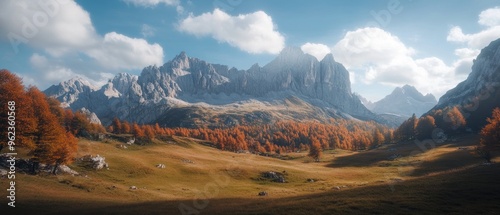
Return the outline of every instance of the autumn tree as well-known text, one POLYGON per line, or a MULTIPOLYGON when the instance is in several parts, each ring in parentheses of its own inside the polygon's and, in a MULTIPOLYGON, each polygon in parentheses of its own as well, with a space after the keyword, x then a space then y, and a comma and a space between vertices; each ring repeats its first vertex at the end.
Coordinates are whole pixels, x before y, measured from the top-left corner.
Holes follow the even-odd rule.
POLYGON ((416 132, 417 138, 421 140, 425 139, 433 137, 432 136, 433 129, 436 128, 435 121, 434 117, 433 117, 429 115, 424 117, 423 117, 419 120, 418 121, 416 128, 416 132))
POLYGON ((318 140, 314 138, 311 142, 311 147, 310 147, 308 156, 313 158, 316 162, 320 162, 319 161, 322 155, 322 151, 321 144, 318 140))
POLYGON ((465 117, 463 115, 458 108, 458 107, 454 106, 456 107, 451 108, 446 114, 445 122, 449 123, 448 124, 447 128, 452 130, 457 131, 460 129, 465 127, 466 123, 465 117))
POLYGON ((488 162, 491 162, 491 152, 494 147, 500 145, 500 107, 499 109, 498 107, 494 109, 492 113, 492 117, 488 118, 487 120, 488 124, 483 127, 480 134, 481 134, 479 151, 481 156, 488 162))
POLYGON ((385 137, 379 129, 375 129, 373 135, 373 145, 379 145, 385 142, 385 137))
POLYGON ((73 160, 76 154, 78 147, 77 139, 75 137, 71 132, 67 132, 64 136, 65 140, 58 143, 60 144, 51 144, 49 148, 49 152, 50 156, 46 159, 44 160, 48 163, 50 163, 54 164, 54 166, 52 172, 54 174, 58 173, 57 172, 58 167, 62 164, 71 163, 73 160))
POLYGON ((132 134, 133 134, 135 138, 144 138, 145 136, 144 130, 136 123, 134 123, 132 129, 132 134))
POLYGON ((112 122, 113 130, 117 135, 118 133, 123 132, 122 124, 118 118, 114 118, 112 122))
POLYGON ((36 125, 36 129, 33 134, 33 141, 35 145, 34 149, 31 153, 37 161, 49 164, 53 164, 57 166, 63 164, 70 162, 72 157, 76 152, 77 145, 66 132, 55 115, 51 113, 49 105, 44 94, 34 87, 31 87, 27 93, 33 105, 37 107, 33 109, 35 118, 33 119, 36 125))
POLYGON ((131 128, 130 123, 129 123, 126 121, 121 124, 122 130, 121 128, 121 133, 126 134, 130 134, 131 132, 131 128))
POLYGON ((149 142, 153 141, 153 140, 155 137, 155 133, 154 129, 150 126, 144 126, 144 134, 147 141, 149 142))
POLYGON ((394 134, 397 139, 400 140, 407 140, 412 139, 414 138, 416 133, 416 129, 415 129, 418 123, 418 119, 416 117, 414 113, 411 117, 402 123, 396 130, 394 134))
POLYGON ((7 70, 0 70, 0 139, 2 140, 0 143, 0 152, 7 143, 7 141, 2 141, 8 139, 8 132, 16 132, 16 138, 13 142, 18 146, 24 146, 30 148, 34 147, 34 144, 32 140, 29 136, 35 131, 35 122, 33 119, 34 115, 33 110, 33 106, 24 89, 21 78, 7 70), (11 121, 13 125, 9 125, 10 121, 11 121), (14 119, 9 121, 9 118, 14 119))

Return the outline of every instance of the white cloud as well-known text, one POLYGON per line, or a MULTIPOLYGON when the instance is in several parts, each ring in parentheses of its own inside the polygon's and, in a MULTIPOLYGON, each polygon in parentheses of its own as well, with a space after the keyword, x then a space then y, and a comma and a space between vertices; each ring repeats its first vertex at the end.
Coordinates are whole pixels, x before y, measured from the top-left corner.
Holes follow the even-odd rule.
POLYGON ((183 20, 181 20, 178 27, 179 31, 188 33, 199 37, 210 36, 220 42, 223 42, 249 53, 265 53, 278 54, 284 48, 285 40, 281 33, 277 31, 271 17, 261 10, 250 14, 244 14, 236 16, 231 16, 219 9, 215 9, 212 13, 205 13, 198 16, 191 14, 183 20))
POLYGON ((0 1, 0 34, 13 44, 13 49, 17 50, 20 43, 26 43, 33 47, 42 48, 53 55, 62 55, 70 50, 83 48, 94 44, 99 39, 92 24, 89 14, 74 1, 70 0, 59 0, 37 1, 38 4, 28 0, 19 0, 15 1, 0 1))
MULTIPOLYGON (((432 93, 438 97, 457 84, 462 79, 455 75, 455 65, 449 66, 444 63, 440 58, 432 57, 417 59, 414 56, 416 52, 413 48, 407 46, 397 37, 379 28, 361 28, 356 30, 347 32, 344 37, 337 44, 332 47, 332 51, 336 59, 343 64, 351 71, 356 72, 355 77, 365 84, 369 85, 378 83, 387 86, 393 87, 408 84, 415 86, 418 90, 424 93, 432 93)), ((474 54, 463 49, 459 54, 468 55, 474 54)))
POLYGON ((31 65, 40 72, 47 72, 45 79, 59 79, 56 81, 64 81, 68 75, 77 74, 83 76, 101 77, 100 75, 91 73, 101 73, 105 70, 128 69, 139 69, 152 64, 162 64, 163 58, 163 50, 161 46, 155 43, 150 45, 145 39, 132 38, 114 32, 108 33, 103 36, 96 32, 91 20, 89 13, 73 0, 50 0, 33 2, 29 0, 18 0, 14 1, 0 1, 0 37, 7 35, 4 39, 12 43, 14 52, 18 51, 19 46, 27 45, 37 50, 43 50, 48 56, 34 54, 30 59, 31 65), (72 61, 80 55, 84 56, 84 62, 76 66, 61 62, 72 61), (78 68, 82 65, 94 65, 100 66, 87 71, 78 68), (57 70, 62 75, 55 75, 57 70), (60 66, 46 66, 50 64, 58 65, 60 66))
POLYGON ((460 26, 455 26, 451 28, 448 35, 447 40, 453 42, 466 43, 469 49, 481 49, 488 45, 492 41, 500 37, 500 10, 499 6, 494 8, 486 9, 480 13, 478 23, 486 28, 479 32, 470 34, 464 34, 460 26))
POLYGON ((177 0, 123 0, 124 2, 135 5, 135 6, 152 7, 153 7, 159 4, 163 4, 173 6, 179 5, 181 1, 177 0))
POLYGON ((342 39, 332 48, 335 58, 349 67, 357 65, 367 65, 384 63, 386 64, 390 63, 395 58, 401 56, 409 56, 415 53, 413 49, 404 45, 397 37, 379 28, 361 28, 354 31, 347 32, 343 39, 342 39))
POLYGON ((500 24, 500 7, 494 7, 496 8, 492 8, 482 11, 479 16, 479 20, 478 23, 485 26, 499 26, 500 24))
POLYGON ((302 45, 301 48, 304 53, 309 54, 315 57, 320 61, 328 54, 332 52, 331 51, 329 47, 323 44, 311 43, 306 43, 302 45))
POLYGON ((447 37, 447 41, 456 42, 465 46, 455 50, 455 55, 459 58, 453 64, 456 75, 466 76, 470 72, 473 61, 480 52, 480 50, 488 45, 492 41, 500 38, 500 7, 496 7, 483 10, 478 17, 478 24, 484 26, 485 28, 479 32, 467 34, 463 33, 462 27, 456 26, 452 27, 449 32, 447 37))
POLYGON ((30 58, 30 65, 38 71, 42 71, 41 73, 33 74, 29 78, 33 78, 39 82, 43 81, 46 82, 58 82, 62 80, 67 80, 71 78, 76 76, 77 74, 70 69, 52 62, 50 64, 47 57, 37 53, 34 53, 30 58))
POLYGON ((161 46, 157 44, 149 44, 145 39, 131 38, 115 32, 105 34, 101 44, 97 48, 91 49, 86 53, 100 63, 104 68, 117 69, 127 69, 142 68, 148 65, 161 65, 163 61, 163 50, 161 46))

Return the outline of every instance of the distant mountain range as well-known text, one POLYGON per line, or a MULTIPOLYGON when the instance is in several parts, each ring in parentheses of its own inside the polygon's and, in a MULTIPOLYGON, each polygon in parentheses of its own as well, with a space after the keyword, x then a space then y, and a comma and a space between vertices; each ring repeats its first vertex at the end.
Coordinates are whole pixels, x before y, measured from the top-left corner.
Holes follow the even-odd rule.
POLYGON ((356 94, 359 98, 362 103, 370 110, 375 113, 379 115, 388 121, 394 126, 401 124, 402 122, 410 117, 414 114, 418 117, 425 113, 437 104, 436 98, 431 94, 424 95, 418 91, 415 87, 409 85, 405 85, 402 87, 396 87, 392 92, 392 93, 386 96, 382 99, 374 103, 368 100, 360 95, 356 94))
POLYGON ((82 78, 75 78, 50 87, 44 92, 48 95, 56 97, 67 107, 76 110, 84 107, 96 114, 104 124, 108 124, 115 117, 125 120, 141 123, 159 123, 166 126, 181 126, 188 127, 211 126, 251 123, 270 122, 274 120, 296 120, 313 119, 324 121, 331 117, 352 118, 363 120, 373 120, 384 124, 385 120, 368 110, 357 97, 352 94, 348 71, 329 54, 319 61, 313 56, 303 53, 300 48, 286 48, 270 63, 262 67, 256 64, 247 70, 238 70, 224 65, 214 64, 195 58, 189 57, 183 52, 162 66, 149 66, 144 68, 140 76, 123 73, 117 75, 102 87, 95 87, 82 78))

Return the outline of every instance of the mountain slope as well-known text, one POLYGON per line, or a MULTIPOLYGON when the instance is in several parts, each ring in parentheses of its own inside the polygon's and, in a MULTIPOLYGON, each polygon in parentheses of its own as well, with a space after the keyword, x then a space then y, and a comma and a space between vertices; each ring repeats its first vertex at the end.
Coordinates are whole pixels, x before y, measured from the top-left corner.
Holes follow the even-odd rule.
POLYGON ((392 93, 388 95, 382 99, 374 103, 371 110, 376 113, 383 114, 388 114, 401 116, 407 118, 414 114, 419 116, 426 112, 437 104, 436 98, 431 94, 423 95, 413 86, 406 85, 404 86, 395 88, 392 93))
POLYGON ((459 84, 454 88, 450 90, 444 95, 440 99, 437 105, 430 111, 428 113, 450 106, 458 106, 466 118, 467 122, 467 126, 477 131, 486 123, 485 119, 490 116, 493 108, 500 107, 500 39, 496 39, 483 49, 474 62, 472 70, 467 79, 459 84))
POLYGON ((159 122, 165 125, 176 126, 207 126, 219 117, 231 124, 238 123, 252 119, 258 121, 269 121, 283 119, 309 119, 325 120, 331 117, 355 118, 369 120, 384 121, 363 106, 357 97, 351 93, 349 73, 341 64, 336 62, 331 54, 320 61, 310 55, 304 53, 298 48, 285 48, 273 61, 263 67, 255 65, 248 70, 239 70, 189 57, 183 52, 162 66, 149 66, 144 68, 140 76, 136 76, 123 73, 119 74, 98 90, 84 84, 62 84, 51 87, 44 92, 48 95, 56 97, 73 109, 79 109, 84 107, 97 114, 106 125, 115 117, 125 120, 141 123, 150 123, 159 122), (181 114, 185 116, 174 115, 171 113, 181 114))

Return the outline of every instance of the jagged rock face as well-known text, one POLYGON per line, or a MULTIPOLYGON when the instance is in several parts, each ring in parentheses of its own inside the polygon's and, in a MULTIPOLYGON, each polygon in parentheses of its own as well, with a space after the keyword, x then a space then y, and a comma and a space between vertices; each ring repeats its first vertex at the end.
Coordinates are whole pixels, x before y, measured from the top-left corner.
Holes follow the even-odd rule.
POLYGON ((224 105, 252 100, 266 101, 268 105, 272 105, 273 101, 284 101, 288 98, 295 97, 314 105, 332 116, 353 116, 357 118, 371 120, 380 120, 376 116, 363 106, 357 97, 351 93, 349 73, 341 64, 336 62, 331 54, 319 61, 311 55, 305 54, 298 48, 285 48, 277 58, 263 67, 255 65, 248 70, 239 70, 222 65, 212 64, 196 58, 190 58, 183 52, 162 66, 151 66, 144 68, 140 76, 135 76, 122 73, 97 90, 88 85, 89 90, 85 90, 87 85, 64 87, 60 85, 49 88, 45 93, 54 96, 70 105, 72 109, 78 109, 84 107, 97 114, 104 124, 108 123, 115 117, 125 120, 143 123, 152 123, 165 118, 164 113, 172 108, 190 106, 196 106, 196 102, 202 102, 211 105, 224 105))
POLYGON ((85 96, 93 92, 98 88, 89 83, 88 81, 80 77, 77 77, 61 83, 57 85, 54 85, 45 90, 45 94, 53 96, 59 99, 63 107, 69 107, 73 103, 80 99, 85 100, 85 96), (80 96, 82 93, 84 96, 80 96))
POLYGON ((89 121, 90 123, 94 124, 101 125, 101 121, 100 120, 95 113, 91 112, 85 108, 83 108, 79 110, 86 116, 86 117, 89 121))
POLYGON ((389 114, 403 117, 408 118, 414 114, 419 116, 426 112, 436 105, 437 101, 435 97, 431 94, 423 95, 413 86, 406 85, 404 86, 395 88, 392 93, 380 100, 374 103, 371 110, 376 113, 383 114, 389 114))
POLYGON ((440 99, 438 103, 429 113, 435 110, 450 106, 458 106, 466 117, 467 125, 474 130, 478 131, 486 123, 485 119, 491 116, 492 110, 496 107, 500 107, 500 39, 496 39, 483 49, 474 62, 472 70, 467 79, 459 84, 454 88, 450 90, 444 95, 440 99))

